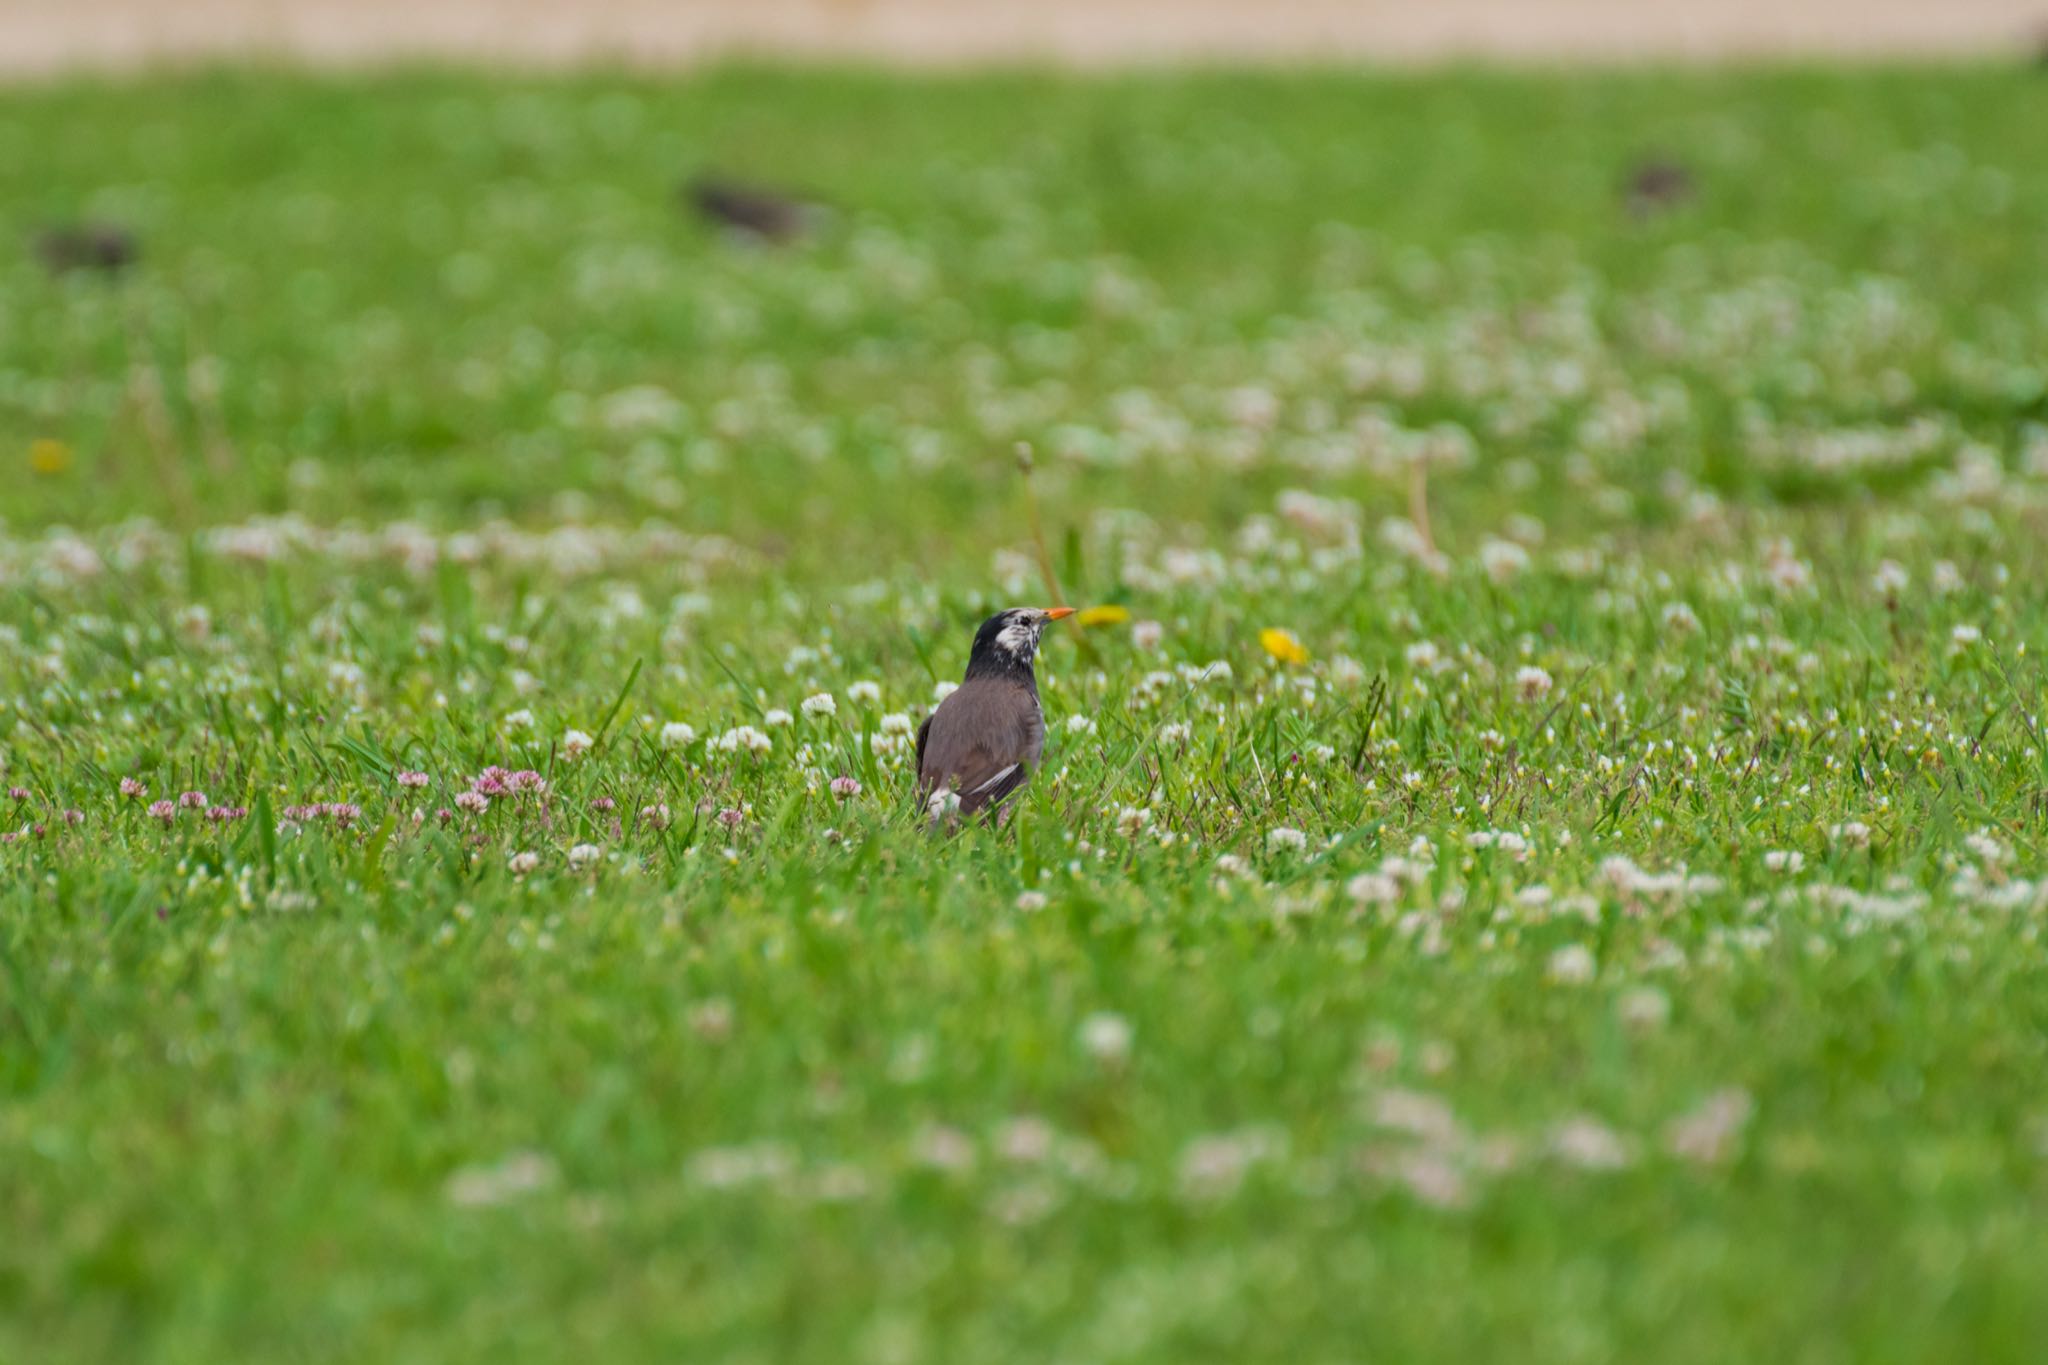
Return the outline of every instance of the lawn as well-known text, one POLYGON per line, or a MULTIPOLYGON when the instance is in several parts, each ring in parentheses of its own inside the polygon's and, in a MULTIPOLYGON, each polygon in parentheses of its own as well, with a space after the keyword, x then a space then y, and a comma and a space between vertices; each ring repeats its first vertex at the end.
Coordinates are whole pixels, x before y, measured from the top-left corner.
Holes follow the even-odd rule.
POLYGON ((2048 79, 2020 69, 891 76, 737 68, 678 78, 216 73, 0 90, 0 1362, 607 1362, 1870 1362, 2035 1360, 2048 1333, 2048 247, 2048 79), (1038 668, 1051 739, 1008 827, 925 832, 909 739, 994 607, 1059 599, 1095 609, 1049 630, 1038 668), (707 170, 797 190, 827 210, 789 246, 738 242, 691 218, 678 186, 707 170), (142 252, 126 272, 49 274, 28 246, 42 228, 87 219, 124 225, 142 252))

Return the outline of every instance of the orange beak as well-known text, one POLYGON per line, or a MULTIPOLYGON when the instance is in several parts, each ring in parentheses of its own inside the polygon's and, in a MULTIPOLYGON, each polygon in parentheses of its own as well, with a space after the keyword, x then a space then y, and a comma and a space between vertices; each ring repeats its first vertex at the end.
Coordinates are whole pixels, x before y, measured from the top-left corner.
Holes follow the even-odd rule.
POLYGON ((1044 614, 1048 620, 1058 620, 1074 614, 1076 609, 1072 607, 1063 606, 1046 609, 1044 614))

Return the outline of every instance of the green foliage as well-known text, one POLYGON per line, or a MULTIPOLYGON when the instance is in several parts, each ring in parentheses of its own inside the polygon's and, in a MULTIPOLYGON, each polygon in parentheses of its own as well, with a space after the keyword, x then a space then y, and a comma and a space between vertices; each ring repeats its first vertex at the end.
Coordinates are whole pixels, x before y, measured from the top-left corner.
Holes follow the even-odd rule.
POLYGON ((2015 71, 894 76, 732 69, 686 79, 229 75, 50 85, 0 96, 0 241, 80 217, 130 226, 144 254, 122 279, 0 272, 0 1360, 1192 1361, 2032 1359, 2042 1338, 2048 1035, 2042 649, 2048 648, 2048 316, 2038 296, 2048 84, 2015 71), (1007 826, 932 836, 911 790, 910 737, 990 608, 1054 596, 1122 609, 1052 627, 1039 663, 1050 743, 1007 826), (707 167, 816 195, 831 217, 788 249, 733 243, 684 216, 675 186, 707 167), (1688 168, 1690 196, 1632 212, 1627 182, 1653 153, 1688 168))

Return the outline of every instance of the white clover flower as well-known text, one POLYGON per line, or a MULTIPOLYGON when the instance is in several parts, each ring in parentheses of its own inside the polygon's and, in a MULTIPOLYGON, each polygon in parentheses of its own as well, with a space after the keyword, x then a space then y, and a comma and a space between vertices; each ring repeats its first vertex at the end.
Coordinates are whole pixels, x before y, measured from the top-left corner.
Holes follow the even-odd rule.
POLYGON ((1670 1002, 1663 992, 1653 987, 1640 987, 1628 991, 1619 998, 1616 1005, 1617 1016, 1624 1026, 1636 1031, 1645 1032, 1661 1027, 1668 1021, 1671 1011, 1670 1002))
POLYGON ((1688 603, 1672 601, 1663 608, 1659 618, 1664 628, 1670 634, 1682 636, 1697 634, 1701 628, 1700 619, 1688 603))
POLYGON ((1779 850, 1769 850, 1764 853, 1762 862, 1765 868, 1770 871, 1787 874, 1795 874, 1803 868, 1804 861, 1803 854, 1797 851, 1779 850))
POLYGON ((772 728, 786 727, 792 724, 794 719, 791 713, 786 710, 777 708, 768 710, 763 716, 762 721, 763 725, 772 728))
POLYGON ((1964 623, 1953 627, 1951 633, 1952 648, 1957 651, 1963 650, 1980 642, 1982 638, 1981 629, 1975 625, 1964 623))
POLYGON ((1552 953, 1548 960, 1546 974, 1550 980, 1563 984, 1572 985, 1584 984, 1592 980, 1597 973, 1598 965, 1594 954, 1585 945, 1573 944, 1561 948, 1552 953))
POLYGON ((1871 586, 1874 592, 1887 599, 1895 599, 1910 586, 1910 576, 1905 568, 1893 560, 1886 559, 1881 561, 1872 575, 1871 586))
POLYGON ((1048 903, 1048 898, 1044 892, 1028 890, 1018 894, 1014 907, 1020 912, 1029 914, 1042 911, 1048 903))
POLYGON ((573 869, 584 869, 596 862, 602 855, 602 851, 597 845, 585 843, 573 846, 568 852, 567 856, 569 864, 573 869))
POLYGON ((858 703, 869 704, 879 703, 881 696, 880 684, 871 680, 862 680, 850 684, 846 690, 849 701, 858 703))
POLYGON ((1124 838, 1133 838, 1150 826, 1153 816, 1150 808, 1137 808, 1126 806, 1121 809, 1116 819, 1118 831, 1124 838))
MULTIPOLYGON (((2038 479, 2048 479, 2048 428, 2036 423, 2030 423, 2028 429, 2028 439, 2023 451, 2022 466, 2029 476, 2038 479)), ((2048 1133, 2044 1133, 2044 1138, 2048 1138, 2048 1133)))
POLYGON ((1497 585, 1504 585, 1518 577, 1530 567, 1530 557, 1522 546, 1511 541, 1490 538, 1480 546, 1479 557, 1482 568, 1488 578, 1497 585))
POLYGON ((928 812, 932 818, 939 820, 948 819, 958 811, 961 803, 958 795, 950 789, 941 789, 933 793, 928 803, 928 812))
POLYGON ((1398 902, 1403 896, 1402 884, 1397 878, 1383 871, 1364 872, 1353 877, 1346 883, 1345 890, 1348 897, 1362 905, 1384 905, 1398 902))
POLYGON ((681 721, 672 721, 663 725, 659 734, 660 741, 663 746, 671 749, 685 747, 696 740, 697 734, 693 727, 681 721))
POLYGON ((932 690, 932 698, 935 703, 942 702, 955 691, 958 690, 959 684, 943 680, 935 683, 932 690))
POLYGON ((1773 547, 1766 564, 1766 575, 1775 590, 1786 595, 1803 592, 1811 587, 1812 573, 1811 566, 1793 554, 1787 546, 1773 547))
POLYGON ((1939 561, 1933 566, 1932 577, 1932 586, 1939 595, 1950 595, 1960 591, 1966 584, 1958 567, 1951 561, 1945 559, 1939 561))
POLYGON ((1515 675, 1516 692, 1525 703, 1542 699, 1550 693, 1554 684, 1552 676, 1543 668, 1531 665, 1519 668, 1515 675))
POLYGON ((1098 1060, 1109 1063, 1121 1062, 1129 1055, 1135 1031, 1126 1019, 1114 1013, 1100 1012, 1088 1016, 1082 1022, 1079 1032, 1080 1040, 1085 1050, 1098 1060))
POLYGON ((1852 820, 1830 825, 1830 838, 1835 842, 1846 846, 1859 848, 1868 846, 1871 840, 1871 829, 1867 823, 1852 820))
POLYGON ((541 860, 538 854, 528 851, 521 851, 512 855, 508 862, 508 868, 516 876, 522 877, 531 873, 539 867, 541 860))
POLYGON ((592 736, 579 730, 570 729, 565 732, 560 747, 563 757, 573 760, 581 757, 589 752, 594 743, 592 736))
POLYGON ((1307 838, 1303 831, 1290 827, 1281 826, 1269 830, 1266 837, 1266 845, 1269 851, 1280 852, 1300 852, 1307 847, 1307 838))
POLYGON ((1428 540, 1414 523, 1403 517, 1388 517, 1381 520, 1378 530, 1379 541, 1390 551, 1405 558, 1413 559, 1433 573, 1441 574, 1448 570, 1448 559, 1441 552, 1432 548, 1428 540))
POLYGON ((1133 645, 1140 650, 1149 651, 1157 649, 1163 641, 1165 630, 1163 624, 1155 620, 1143 620, 1132 623, 1131 634, 1133 645))
POLYGON ((1622 1169, 1634 1163, 1634 1156, 1629 1142, 1610 1128, 1594 1119, 1578 1116, 1567 1120, 1556 1127, 1549 1140, 1550 1155, 1567 1165, 1589 1171, 1606 1171, 1622 1169))
POLYGON ((1671 1121, 1665 1129, 1666 1146, 1676 1157, 1704 1164, 1720 1164, 1733 1156, 1736 1144, 1755 1111, 1754 1101, 1745 1090, 1732 1087, 1711 1094, 1695 1109, 1671 1121))
POLYGON ((1242 855, 1230 854, 1223 854, 1216 859, 1215 866, 1218 872, 1225 876, 1241 878, 1250 878, 1253 874, 1249 863, 1242 855))
POLYGON ((909 715, 899 712, 883 714, 878 724, 879 734, 883 736, 901 735, 906 736, 915 732, 915 727, 909 715))
POLYGON ((1475 850, 1497 849, 1506 853, 1517 861, 1527 861, 1532 848, 1525 837, 1513 831, 1501 830, 1485 830, 1469 833, 1466 840, 1467 846, 1475 850))
POLYGON ((1174 745, 1186 743, 1191 735, 1191 727, 1185 723, 1176 722, 1163 725, 1158 732, 1158 739, 1165 744, 1174 745))
POLYGON ((1440 649, 1433 641, 1425 639, 1412 643, 1405 648, 1404 655, 1405 659, 1410 668, 1422 672, 1434 672, 1443 662, 1440 649))
POLYGON ((1068 717, 1065 723, 1065 727, 1070 734, 1087 734, 1094 733, 1097 728, 1095 721, 1088 716, 1077 713, 1068 717))
MULTIPOLYGON (((173 618, 181 631, 195 639, 203 640, 209 637, 212 631, 212 615, 204 605, 190 605, 179 610, 173 618)), ((423 631, 428 628, 424 625, 419 629, 423 631)))
POLYGON ((1980 831, 1965 837, 1964 844, 1977 859, 1987 866, 1996 867, 2010 860, 2011 852, 2006 846, 1986 832, 1980 831))
POLYGON ((491 1165, 466 1166, 454 1172, 443 1187, 444 1198, 457 1207, 474 1208, 502 1205, 552 1186, 558 1177, 554 1160, 543 1152, 518 1151, 491 1165))
POLYGON ((833 716, 837 714, 837 702, 830 692, 820 692, 805 698, 800 705, 800 709, 803 714, 813 716, 833 716))
POLYGON ((918 1135, 914 1144, 914 1159, 921 1165, 949 1173, 963 1173, 971 1170, 978 1159, 974 1139, 954 1127, 927 1126, 918 1135))
POLYGON ((714 744, 720 751, 729 753, 744 750, 756 754, 763 754, 772 750, 773 742, 770 737, 751 726, 742 725, 729 730, 718 737, 714 744))
POLYGON ((507 731, 530 730, 534 724, 534 716, 530 709, 521 708, 508 713, 503 717, 502 724, 507 731))
POLYGON ((1223 396, 1224 411, 1229 420, 1240 426, 1266 428, 1278 422, 1282 409, 1281 399, 1270 389, 1256 385, 1244 385, 1226 392, 1223 396))

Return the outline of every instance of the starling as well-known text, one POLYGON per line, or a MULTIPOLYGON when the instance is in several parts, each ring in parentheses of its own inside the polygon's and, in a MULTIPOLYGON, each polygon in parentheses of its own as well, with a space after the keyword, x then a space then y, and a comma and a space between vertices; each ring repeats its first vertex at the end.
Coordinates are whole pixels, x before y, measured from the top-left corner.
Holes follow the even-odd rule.
POLYGON ((1694 198, 1696 188, 1692 172, 1683 164, 1665 158, 1652 158, 1642 162, 1631 172, 1626 185, 1626 203, 1631 214, 1640 220, 1679 206, 1694 198))
POLYGON ((685 198, 701 217, 740 236, 765 243, 788 244, 809 232, 822 215, 818 206, 767 188, 706 176, 691 181, 684 189, 685 198))
POLYGON ((935 827, 944 821, 955 797, 962 816, 993 809, 1027 782, 1043 751, 1045 728, 1032 665, 1043 625, 1073 614, 1071 606, 1046 609, 1010 608, 989 617, 977 631, 963 681, 927 719, 917 735, 918 788, 935 827))
POLYGON ((139 244, 132 233, 116 225, 88 222, 52 228, 41 233, 35 241, 35 252, 52 275, 81 271, 117 273, 133 263, 139 255, 139 244))

